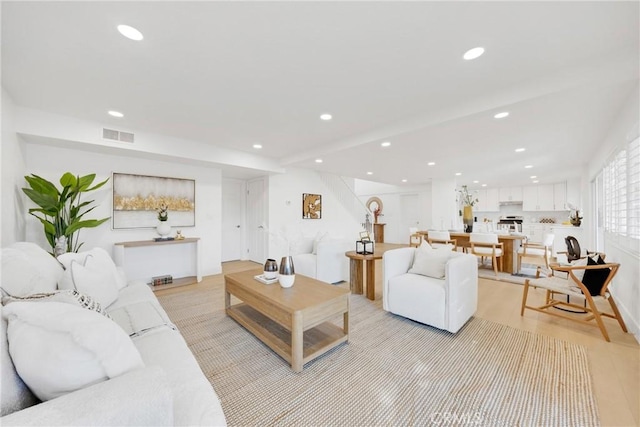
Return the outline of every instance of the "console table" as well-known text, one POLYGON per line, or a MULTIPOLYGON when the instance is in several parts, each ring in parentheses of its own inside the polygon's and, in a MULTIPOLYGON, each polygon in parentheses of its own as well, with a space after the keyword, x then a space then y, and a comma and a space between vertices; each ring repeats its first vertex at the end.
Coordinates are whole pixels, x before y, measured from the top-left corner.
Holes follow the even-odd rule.
POLYGON ((152 277, 168 274, 173 275, 173 282, 169 284, 153 286, 154 290, 163 289, 200 282, 202 279, 200 257, 200 238, 194 237, 179 240, 161 241, 155 241, 151 240, 120 242, 114 244, 114 263, 123 268, 128 278, 135 280, 142 280, 149 284, 152 277))

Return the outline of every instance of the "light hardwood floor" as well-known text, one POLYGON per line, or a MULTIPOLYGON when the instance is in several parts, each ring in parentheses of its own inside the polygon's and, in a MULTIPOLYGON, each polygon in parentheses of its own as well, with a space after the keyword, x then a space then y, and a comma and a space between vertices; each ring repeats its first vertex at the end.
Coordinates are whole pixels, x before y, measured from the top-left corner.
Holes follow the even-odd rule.
MULTIPOLYGON (((606 342, 597 328, 527 310, 520 317, 520 307, 522 295, 522 286, 514 284, 484 279, 479 279, 479 301, 476 316, 527 331, 553 337, 565 341, 582 345, 587 349, 590 365, 594 390, 598 404, 602 426, 640 426, 640 346, 632 335, 623 333, 616 321, 611 319, 604 320, 612 342, 606 342)), ((259 264, 247 261, 223 262, 223 274, 252 268, 261 268, 259 264)), ((203 286, 207 283, 223 283, 223 275, 207 276, 200 284, 157 291, 158 294, 181 292, 193 286, 203 286)), ((381 300, 381 263, 376 263, 376 303, 381 300)), ((541 290, 534 290, 529 302, 542 301, 544 295, 541 290)), ((348 287, 347 282, 340 285, 348 287)))

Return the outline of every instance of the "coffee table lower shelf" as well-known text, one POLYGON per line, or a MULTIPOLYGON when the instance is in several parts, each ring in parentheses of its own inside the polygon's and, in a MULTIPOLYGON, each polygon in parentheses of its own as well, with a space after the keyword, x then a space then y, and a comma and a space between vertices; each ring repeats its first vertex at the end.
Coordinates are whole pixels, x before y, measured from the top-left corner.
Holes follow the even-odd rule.
MULTIPOLYGON (((226 313, 260 340, 291 365, 293 363, 292 352, 292 332, 245 303, 240 303, 226 308, 226 313)), ((333 348, 348 340, 348 334, 344 332, 342 328, 330 322, 323 322, 303 332, 303 364, 312 360, 333 348)))

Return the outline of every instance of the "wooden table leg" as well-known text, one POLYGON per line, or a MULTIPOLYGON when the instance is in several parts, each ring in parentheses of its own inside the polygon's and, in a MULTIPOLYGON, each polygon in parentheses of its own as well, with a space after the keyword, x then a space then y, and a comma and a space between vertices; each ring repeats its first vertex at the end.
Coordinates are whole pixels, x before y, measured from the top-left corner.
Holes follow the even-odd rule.
POLYGON ((291 343, 291 347, 292 357, 291 364, 293 372, 302 372, 303 368, 303 322, 302 313, 298 311, 295 311, 292 317, 292 325, 291 332, 292 336, 291 343))
POLYGON ((517 269, 514 268, 514 260, 517 259, 517 254, 514 258, 514 247, 513 240, 509 240, 505 239, 503 242, 504 251, 503 256, 504 257, 503 262, 503 271, 512 275, 517 269))
POLYGON ((351 258, 350 261, 350 289, 353 294, 363 294, 363 261, 360 259, 355 259, 351 258))
POLYGON ((375 260, 371 259, 366 261, 366 270, 367 268, 366 274, 367 288, 366 290, 367 298, 371 300, 375 300, 375 260))

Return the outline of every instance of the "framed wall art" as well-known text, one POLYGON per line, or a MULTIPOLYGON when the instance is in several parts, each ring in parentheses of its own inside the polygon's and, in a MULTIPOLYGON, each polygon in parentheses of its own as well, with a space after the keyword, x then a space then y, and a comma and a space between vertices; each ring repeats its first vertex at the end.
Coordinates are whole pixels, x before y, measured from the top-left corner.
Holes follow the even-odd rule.
POLYGON ((322 196, 317 194, 313 194, 303 193, 302 198, 302 219, 321 219, 322 213, 322 196))
POLYGON ((173 227, 186 227, 195 226, 195 180, 187 179, 151 176, 117 173, 113 173, 112 181, 113 185, 113 229, 154 228, 158 223, 158 209, 164 204, 168 209, 168 223, 173 227))

